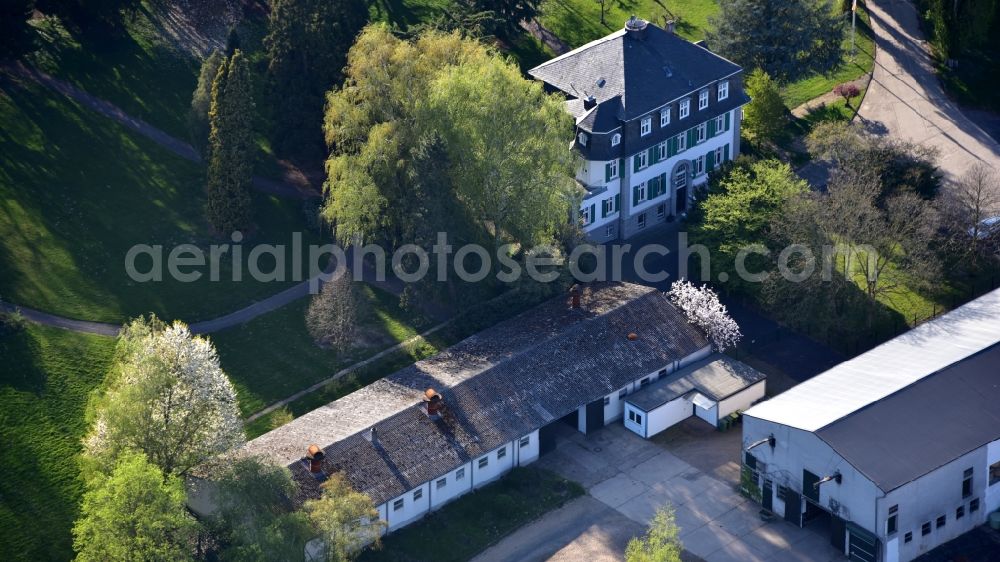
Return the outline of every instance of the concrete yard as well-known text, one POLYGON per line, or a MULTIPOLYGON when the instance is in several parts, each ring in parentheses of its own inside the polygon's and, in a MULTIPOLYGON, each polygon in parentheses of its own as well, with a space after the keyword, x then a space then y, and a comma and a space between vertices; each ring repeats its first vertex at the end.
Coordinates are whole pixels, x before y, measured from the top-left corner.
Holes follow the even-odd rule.
POLYGON ((843 554, 830 547, 825 529, 798 528, 781 520, 764 523, 758 515, 759 507, 737 493, 741 436, 739 427, 720 434, 702 420, 690 419, 647 441, 616 423, 585 436, 567 427, 556 450, 538 461, 542 466, 583 484, 590 494, 524 527, 477 557, 475 562, 505 562, 547 560, 600 562, 606 560, 621 560, 629 537, 642 533, 659 506, 673 504, 685 552, 684 560, 712 562, 796 561, 805 562, 825 562, 844 559, 843 554))

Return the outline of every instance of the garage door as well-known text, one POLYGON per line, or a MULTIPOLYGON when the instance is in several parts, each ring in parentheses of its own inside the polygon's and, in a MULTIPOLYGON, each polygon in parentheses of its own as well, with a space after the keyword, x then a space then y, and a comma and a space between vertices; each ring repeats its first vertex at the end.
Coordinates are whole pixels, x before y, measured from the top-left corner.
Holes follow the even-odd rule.
POLYGON ((847 526, 849 545, 848 557, 851 562, 876 562, 878 550, 878 539, 871 533, 848 521, 847 526))

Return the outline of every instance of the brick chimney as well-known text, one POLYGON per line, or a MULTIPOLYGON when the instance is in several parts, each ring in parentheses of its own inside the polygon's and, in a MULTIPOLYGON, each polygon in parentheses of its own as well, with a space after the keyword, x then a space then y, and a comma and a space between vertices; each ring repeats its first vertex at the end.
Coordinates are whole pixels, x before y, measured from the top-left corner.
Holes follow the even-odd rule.
POLYGON ((436 392, 432 387, 425 390, 423 402, 425 407, 425 413, 430 417, 435 418, 439 417, 444 408, 444 401, 440 394, 436 392))
POLYGON ((593 95, 589 95, 583 99, 583 106, 585 110, 589 110, 593 108, 597 105, 597 100, 593 95))
POLYGON ((313 444, 308 447, 306 458, 309 464, 309 469, 312 474, 317 474, 322 473, 323 469, 322 468, 323 462, 325 455, 321 448, 317 444, 313 444))

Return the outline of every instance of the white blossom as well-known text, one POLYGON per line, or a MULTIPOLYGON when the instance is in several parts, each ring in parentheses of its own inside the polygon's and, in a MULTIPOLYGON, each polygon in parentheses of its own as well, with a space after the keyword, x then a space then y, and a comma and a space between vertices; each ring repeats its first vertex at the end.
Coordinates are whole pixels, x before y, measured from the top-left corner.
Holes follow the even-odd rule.
POLYGON ((716 293, 706 285, 698 286, 682 279, 673 283, 667 294, 674 305, 683 312, 688 321, 697 326, 705 332, 717 351, 723 351, 734 346, 743 338, 737 323, 729 315, 726 307, 720 302, 716 293))

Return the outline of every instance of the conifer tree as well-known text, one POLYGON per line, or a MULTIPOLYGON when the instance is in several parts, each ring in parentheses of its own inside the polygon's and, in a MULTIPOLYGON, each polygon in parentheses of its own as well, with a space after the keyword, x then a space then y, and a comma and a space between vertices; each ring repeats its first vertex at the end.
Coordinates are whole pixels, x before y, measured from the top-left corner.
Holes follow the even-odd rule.
POLYGON ((252 174, 254 103, 252 97, 251 73, 249 63, 241 51, 237 49, 231 58, 221 65, 212 88, 212 102, 209 117, 210 124, 208 173, 206 210, 209 221, 217 233, 224 235, 251 226, 251 200, 248 192, 252 179, 252 174))

